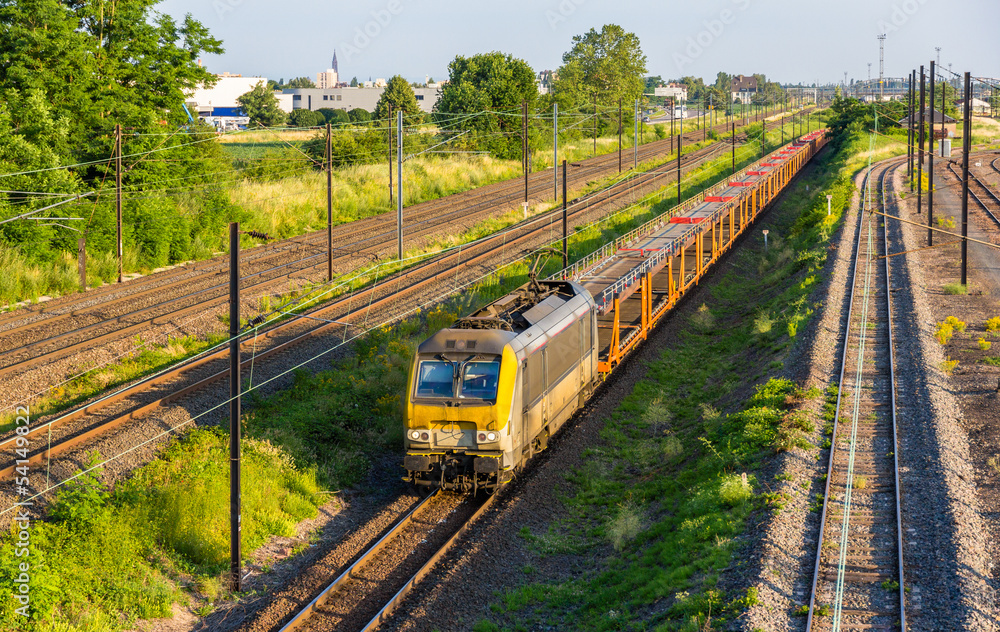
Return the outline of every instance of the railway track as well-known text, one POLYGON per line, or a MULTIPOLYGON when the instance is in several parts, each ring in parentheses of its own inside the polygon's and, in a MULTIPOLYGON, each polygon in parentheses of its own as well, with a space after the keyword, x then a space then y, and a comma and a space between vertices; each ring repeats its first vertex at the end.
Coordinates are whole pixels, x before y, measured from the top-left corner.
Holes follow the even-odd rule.
POLYGON ((806 632, 879 629, 905 631, 906 625, 902 527, 900 500, 892 306, 889 275, 888 240, 884 220, 869 211, 889 202, 887 179, 902 163, 890 162, 876 175, 869 173, 862 188, 863 204, 857 241, 849 311, 830 454, 806 632))
MULTIPOLYGON (((371 314, 385 311, 443 281, 457 279, 458 269, 493 269, 519 257, 522 251, 550 236, 552 220, 562 214, 560 210, 521 222, 507 230, 438 256, 330 302, 301 316, 290 319, 243 341, 242 347, 254 347, 254 354, 242 362, 246 368, 322 335, 339 334, 346 340, 352 327, 363 329, 371 314)), ((25 459, 30 463, 42 463, 212 385, 228 377, 228 351, 223 349, 207 354, 135 383, 101 399, 34 425, 28 437, 37 448, 25 459), (137 402, 124 412, 117 411, 125 401, 137 402)), ((628 205, 637 195, 658 189, 664 179, 673 182, 674 167, 663 166, 617 185, 599 195, 576 200, 568 209, 568 219, 575 221, 594 216, 594 211, 613 204, 628 205)), ((689 167, 714 148, 710 147, 685 156, 681 167, 689 167)), ((9 432, 0 443, 0 454, 14 454, 10 449, 18 438, 9 432)), ((0 476, 11 474, 16 466, 12 460, 5 460, 0 476)), ((678 211, 699 200, 697 196, 685 202, 678 211)))
MULTIPOLYGON (((111 285, 31 309, 0 315, 0 377, 8 377, 51 363, 91 347, 139 333, 153 325, 205 311, 228 301, 227 260, 223 257, 135 280, 123 286, 111 285)), ((242 293, 252 298, 268 294, 268 290, 298 277, 304 280, 324 275, 327 262, 325 230, 248 251, 242 293)), ((408 239, 418 240, 446 231, 453 222, 469 223, 523 198, 523 180, 511 180, 410 207, 406 221, 408 239)), ((350 251, 335 255, 334 266, 340 270, 360 260, 382 256, 395 245, 395 216, 386 214, 335 227, 334 242, 351 244, 350 251)), ((568 173, 574 187, 613 169, 617 156, 613 153, 584 161, 568 173)), ((529 177, 529 195, 544 197, 551 189, 551 169, 529 177)), ((668 153, 673 142, 668 139, 644 145, 638 151, 643 162, 668 153)), ((688 143, 703 134, 701 130, 684 135, 688 143)), ((688 156, 702 156, 710 150, 706 148, 688 156)))
MULTIPOLYGON (((1000 198, 983 182, 974 173, 971 168, 969 171, 969 194, 979 207, 990 219, 1000 229, 1000 198), (991 203, 986 203, 988 199, 991 203)), ((962 176, 955 168, 955 162, 948 162, 948 169, 960 184, 962 181, 962 176)), ((990 164, 996 169, 995 160, 990 164)))
POLYGON ((376 628, 393 610, 411 589, 423 579, 439 559, 451 549, 470 525, 490 507, 494 496, 478 498, 435 491, 421 501, 376 542, 359 556, 313 599, 301 609, 281 628, 281 632, 297 630, 321 631, 332 630, 368 631, 376 628))

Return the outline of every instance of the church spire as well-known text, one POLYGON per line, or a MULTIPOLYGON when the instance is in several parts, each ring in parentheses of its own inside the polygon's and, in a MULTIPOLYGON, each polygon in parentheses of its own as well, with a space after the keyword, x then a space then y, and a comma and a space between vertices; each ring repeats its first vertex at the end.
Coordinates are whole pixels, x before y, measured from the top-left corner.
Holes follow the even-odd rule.
POLYGON ((334 52, 332 60, 332 69, 339 74, 338 62, 337 57, 335 49, 334 52))

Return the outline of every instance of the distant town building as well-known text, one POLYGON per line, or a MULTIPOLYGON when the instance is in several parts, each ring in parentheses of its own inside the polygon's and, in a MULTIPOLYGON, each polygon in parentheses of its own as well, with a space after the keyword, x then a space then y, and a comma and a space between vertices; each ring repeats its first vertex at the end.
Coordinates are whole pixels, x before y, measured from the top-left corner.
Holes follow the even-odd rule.
POLYGON ((536 82, 539 94, 544 95, 549 94, 553 89, 554 82, 557 77, 555 71, 549 70, 543 70, 538 73, 536 80, 536 82))
MULTIPOLYGON (((365 87, 341 87, 329 89, 285 89, 282 96, 291 97, 292 109, 308 109, 313 111, 325 108, 349 110, 360 108, 370 112, 374 110, 385 88, 385 81, 380 80, 365 82, 365 87), (382 85, 376 85, 381 81, 382 85)), ((413 88, 417 102, 423 112, 431 112, 440 97, 440 88, 413 88)))
POLYGON ((758 83, 756 77, 750 76, 739 75, 732 78, 732 100, 746 104, 751 102, 753 97, 758 91, 758 83))
MULTIPOLYGON (((262 84, 266 86, 268 81, 267 77, 244 77, 240 75, 224 72, 216 76, 216 84, 210 88, 202 86, 190 92, 185 104, 192 117, 196 117, 202 121, 223 131, 228 131, 244 127, 249 124, 249 120, 237 102, 237 98, 262 84)), ((280 109, 290 113, 294 104, 290 94, 275 93, 280 109)))
MULTIPOLYGON (((989 103, 983 100, 973 98, 971 101, 971 109, 972 113, 981 115, 989 113, 991 109, 989 103)), ((964 112, 964 99, 956 101, 955 103, 960 112, 964 112)))
POLYGON ((323 72, 316 74, 316 86, 321 89, 334 88, 338 87, 339 81, 339 69, 336 51, 334 52, 330 68, 323 72))
POLYGON ((661 84, 660 86, 654 88, 654 96, 668 98, 672 99, 676 102, 686 102, 688 97, 688 89, 684 84, 670 83, 665 86, 661 84))

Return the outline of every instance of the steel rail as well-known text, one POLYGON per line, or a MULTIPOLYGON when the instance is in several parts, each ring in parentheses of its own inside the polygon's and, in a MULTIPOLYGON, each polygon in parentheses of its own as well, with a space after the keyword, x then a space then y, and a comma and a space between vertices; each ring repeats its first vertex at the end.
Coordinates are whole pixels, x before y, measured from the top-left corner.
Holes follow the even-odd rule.
POLYGON ((290 632, 297 629, 305 623, 317 608, 326 603, 334 593, 347 583, 352 576, 365 565, 392 540, 398 536, 405 526, 411 523, 416 515, 426 507, 432 499, 438 497, 442 492, 438 489, 429 494, 408 512, 387 532, 358 558, 289 621, 278 632, 290 632))
MULTIPOLYGON (((1000 219, 974 190, 971 186, 968 191, 979 206, 990 218, 1000 228, 1000 219)), ((998 205, 998 212, 1000 212, 1000 198, 989 189, 970 169, 969 173, 970 179, 970 184, 975 184, 986 192, 998 205)), ((954 163, 949 162, 948 168, 960 183, 963 177, 955 170, 954 163)))
MULTIPOLYGON (((806 632, 812 632, 815 620, 817 591, 821 572, 824 537, 834 475, 835 456, 844 392, 844 384, 850 348, 850 335, 854 317, 855 294, 859 271, 861 254, 862 232, 865 224, 863 215, 859 220, 855 238, 854 266, 852 272, 843 350, 841 355, 839 380, 824 493, 824 499, 820 517, 820 527, 817 543, 812 585, 806 623, 806 632)), ((904 592, 900 495, 898 461, 898 450, 894 450, 894 475, 896 484, 895 497, 897 525, 897 542, 899 558, 900 610, 903 632, 905 632, 904 592)), ((896 430, 896 413, 894 359, 891 324, 891 301, 887 278, 886 302, 890 307, 888 329, 890 356, 890 385, 892 393, 892 420, 894 445, 898 445, 896 430)), ((904 159, 895 158, 887 160, 880 177, 884 200, 885 196, 884 181, 886 174, 899 168, 904 159)), ((871 172, 865 174, 861 189, 858 213, 863 214, 866 210, 865 197, 870 185, 871 172)), ((887 240, 888 229, 884 226, 884 239, 887 240)), ((862 334, 867 322, 861 322, 862 334)), ((888 257, 884 261, 888 272, 888 257)))

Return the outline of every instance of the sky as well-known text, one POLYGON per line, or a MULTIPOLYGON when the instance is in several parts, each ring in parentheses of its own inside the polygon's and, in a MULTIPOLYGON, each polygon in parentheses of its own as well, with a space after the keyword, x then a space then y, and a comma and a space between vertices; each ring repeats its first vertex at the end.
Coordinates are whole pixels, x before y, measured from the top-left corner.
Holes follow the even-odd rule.
POLYGON ((991 0, 689 0, 685 2, 641 2, 630 0, 505 0, 501 2, 462 0, 293 0, 287 4, 260 0, 163 0, 156 9, 178 18, 189 12, 225 43, 225 55, 208 55, 202 60, 211 71, 284 79, 314 75, 328 68, 336 48, 342 81, 402 75, 411 81, 447 78, 447 65, 454 57, 497 50, 525 60, 536 70, 557 69, 574 36, 612 22, 639 36, 650 74, 670 79, 687 75, 702 76, 711 83, 719 71, 735 74, 764 73, 771 80, 787 83, 825 83, 867 78, 869 61, 873 78, 878 76, 879 50, 877 35, 885 32, 885 76, 900 77, 936 58, 938 46, 943 67, 980 76, 1000 77, 999 1, 991 0))

